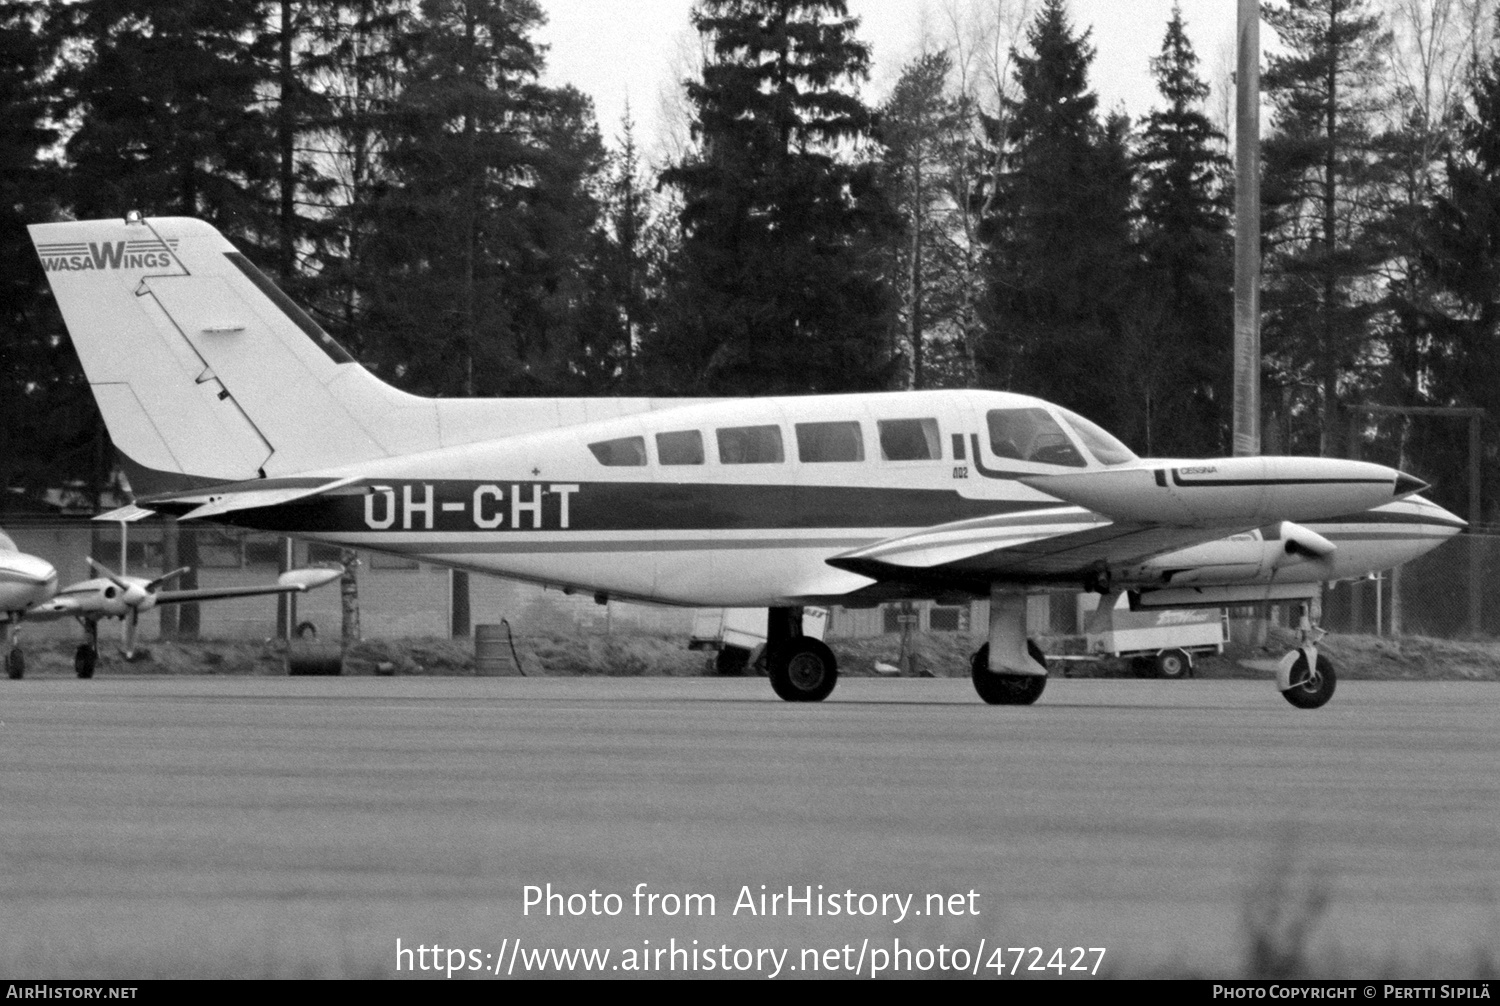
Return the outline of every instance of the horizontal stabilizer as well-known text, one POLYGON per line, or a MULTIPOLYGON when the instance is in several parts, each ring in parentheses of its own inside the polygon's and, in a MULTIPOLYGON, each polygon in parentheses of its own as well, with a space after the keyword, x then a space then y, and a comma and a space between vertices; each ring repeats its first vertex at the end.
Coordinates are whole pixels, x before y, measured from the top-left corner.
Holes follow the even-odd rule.
POLYGON ((281 505, 330 492, 352 484, 359 479, 356 475, 340 479, 323 481, 310 485, 304 484, 261 489, 230 490, 216 493, 212 491, 177 498, 176 502, 202 501, 196 508, 182 515, 182 520, 211 518, 234 512, 281 505))
POLYGON ((134 504, 129 504, 91 518, 97 521, 120 522, 130 523, 154 515, 155 511, 143 508, 134 504))

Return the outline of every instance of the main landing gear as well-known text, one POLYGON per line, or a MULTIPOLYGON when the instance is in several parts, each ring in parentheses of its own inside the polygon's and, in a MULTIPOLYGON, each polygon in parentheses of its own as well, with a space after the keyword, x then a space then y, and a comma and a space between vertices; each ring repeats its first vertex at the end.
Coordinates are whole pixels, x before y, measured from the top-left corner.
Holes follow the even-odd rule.
POLYGON ((87 635, 87 640, 75 649, 74 666, 78 679, 92 679, 98 660, 98 620, 81 619, 87 635))
POLYGON ((1014 593, 991 588, 989 639, 971 658, 971 677, 978 696, 987 704, 1026 705, 1034 703, 1042 694, 1048 679, 1044 656, 1035 643, 1026 638, 1027 599, 1025 593, 1014 593))
MULTIPOLYGON (((971 677, 977 693, 987 704, 1028 705, 1034 703, 1043 692, 1047 679, 1045 675, 1015 674, 991 671, 989 667, 990 644, 985 643, 971 657, 971 677)), ((1027 651, 1032 660, 1045 666, 1045 656, 1034 642, 1027 640, 1027 651)))
POLYGON ((3 645, 5 670, 8 678, 19 681, 24 675, 26 662, 24 653, 19 646, 17 638, 20 613, 13 613, 5 622, 3 645))
POLYGON ((790 702, 821 702, 833 691, 838 679, 836 658, 830 649, 818 639, 802 635, 802 609, 798 607, 772 607, 768 613, 768 627, 765 659, 772 688, 779 697, 790 702))
POLYGON ((1299 629, 1302 645, 1285 655, 1278 666, 1277 677, 1278 687, 1288 702, 1297 707, 1307 709, 1317 708, 1327 703, 1334 693, 1336 685, 1336 677, 1332 661, 1318 652, 1317 644, 1327 633, 1322 629, 1311 624, 1307 605, 1302 605, 1299 619, 1299 629))

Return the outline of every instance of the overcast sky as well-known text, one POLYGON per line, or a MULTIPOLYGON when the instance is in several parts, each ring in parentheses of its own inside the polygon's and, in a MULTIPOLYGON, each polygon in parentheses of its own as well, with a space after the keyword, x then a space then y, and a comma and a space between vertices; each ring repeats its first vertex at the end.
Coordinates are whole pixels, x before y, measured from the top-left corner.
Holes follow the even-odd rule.
MULTIPOLYGON (((593 97, 602 133, 613 142, 628 96, 640 143, 651 150, 660 131, 658 93, 674 81, 673 58, 685 40, 693 38, 688 17, 694 0, 540 0, 550 20, 539 36, 550 48, 548 82, 572 84, 593 97)), ((1159 52, 1173 0, 1068 0, 1075 28, 1092 28, 1097 54, 1090 79, 1104 109, 1123 108, 1135 118, 1147 113, 1157 101, 1148 61, 1159 52)), ((860 36, 873 46, 874 68, 863 95, 874 104, 885 97, 904 63, 920 51, 925 22, 929 34, 941 34, 944 5, 954 0, 847 0, 851 13, 861 19, 860 36)), ((1198 54, 1204 78, 1212 81, 1219 69, 1232 65, 1236 0, 1180 0, 1189 34, 1198 54)), ((1030 0, 1033 11, 1041 0, 1030 0)))

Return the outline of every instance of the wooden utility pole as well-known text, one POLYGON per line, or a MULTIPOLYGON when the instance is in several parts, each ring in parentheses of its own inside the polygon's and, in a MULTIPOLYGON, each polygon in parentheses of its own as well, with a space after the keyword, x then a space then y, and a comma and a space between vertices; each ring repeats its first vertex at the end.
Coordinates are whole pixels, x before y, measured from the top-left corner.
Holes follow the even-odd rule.
POLYGON ((1233 456, 1255 456, 1261 452, 1260 335, 1259 299, 1260 287, 1260 205, 1259 188, 1260 148, 1259 125, 1260 83, 1259 0, 1238 0, 1236 99, 1236 172, 1233 414, 1233 456))

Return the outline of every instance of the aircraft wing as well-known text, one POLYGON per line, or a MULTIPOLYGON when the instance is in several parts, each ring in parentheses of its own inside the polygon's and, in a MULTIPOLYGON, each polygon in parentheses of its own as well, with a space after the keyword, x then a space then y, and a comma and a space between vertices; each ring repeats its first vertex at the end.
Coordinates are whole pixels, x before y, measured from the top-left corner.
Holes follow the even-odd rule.
POLYGON ((63 618, 76 616, 82 610, 76 598, 68 597, 55 597, 47 601, 33 606, 25 611, 25 617, 27 621, 51 621, 63 618))
POLYGON ((289 571, 280 575, 276 584, 158 591, 154 596, 156 605, 227 598, 289 593, 301 593, 333 581, 342 575, 342 570, 309 568, 289 571))
POLYGON ((1119 521, 1076 507, 1059 508, 965 520, 890 539, 828 559, 834 567, 884 581, 902 581, 985 593, 992 582, 1037 583, 1082 581, 1108 567, 1134 565, 1153 557, 1225 537, 1245 528, 1164 526, 1135 521, 1119 521))

